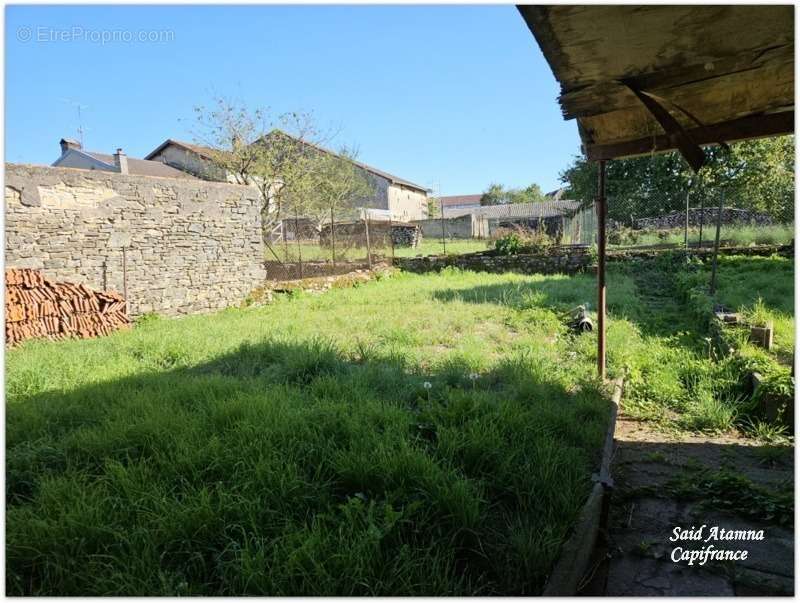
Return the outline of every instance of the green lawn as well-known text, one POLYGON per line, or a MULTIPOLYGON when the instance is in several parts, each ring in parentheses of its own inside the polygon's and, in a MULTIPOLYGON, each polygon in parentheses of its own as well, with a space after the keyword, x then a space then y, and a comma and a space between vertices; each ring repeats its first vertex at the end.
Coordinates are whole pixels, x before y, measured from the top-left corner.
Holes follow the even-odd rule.
MULTIPOLYGON (((722 226, 720 230, 720 241, 727 245, 768 245, 787 244, 794 239, 794 224, 778 224, 763 226, 722 226)), ((612 247, 633 245, 637 246, 668 245, 684 246, 685 234, 683 228, 657 230, 647 229, 639 230, 625 229, 617 233, 609 233, 609 243, 612 247)), ((702 230, 703 246, 708 247, 713 247, 716 234, 715 224, 706 224, 702 230)), ((700 239, 700 227, 690 227, 688 234, 690 247, 696 247, 700 239)))
MULTIPOLYGON (((719 260, 716 299, 730 309, 741 312, 745 317, 758 321, 772 320, 774 328, 774 345, 772 353, 786 365, 793 364, 795 323, 794 318, 794 259, 776 256, 770 257, 735 256, 721 256, 719 260)), ((694 280, 705 287, 710 280, 711 265, 707 261, 701 271, 695 275, 694 280)))
POLYGON ((227 310, 212 316, 148 320, 133 330, 93 341, 31 342, 7 353, 7 592, 15 594, 328 594, 517 594, 538 592, 591 484, 589 479, 605 432, 608 407, 590 380, 592 365, 584 355, 567 355, 574 343, 550 305, 576 303, 568 277, 490 276, 450 272, 440 276, 403 275, 348 290, 288 297, 266 307, 227 310), (508 295, 526 298, 525 307, 500 303, 508 295))
MULTIPOLYGON (((594 276, 487 275, 449 270, 431 275, 402 274, 350 289, 282 297, 274 304, 176 320, 148 319, 131 331, 92 341, 31 342, 6 353, 7 592, 11 594, 420 595, 538 594, 586 495, 606 427, 608 407, 594 382, 595 336, 569 333, 562 312, 595 299, 594 276)), ((684 429, 715 431, 737 426, 742 416, 740 377, 734 362, 709 360, 703 331, 697 331, 670 286, 669 268, 633 263, 612 266, 609 273, 609 368, 611 376, 626 375, 625 413, 684 429)))

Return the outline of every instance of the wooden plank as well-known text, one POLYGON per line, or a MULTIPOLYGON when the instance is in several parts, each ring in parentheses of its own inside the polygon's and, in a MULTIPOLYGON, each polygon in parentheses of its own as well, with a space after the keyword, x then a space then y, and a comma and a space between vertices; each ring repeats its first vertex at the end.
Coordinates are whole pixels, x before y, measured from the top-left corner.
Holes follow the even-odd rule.
MULTIPOLYGON (((770 114, 751 116, 701 128, 695 128, 688 131, 695 143, 702 146, 715 144, 719 141, 731 142, 740 140, 794 133, 794 110, 770 114)), ((662 134, 614 144, 584 144, 584 152, 589 160, 604 160, 650 154, 675 150, 675 146, 668 136, 662 134)))
MULTIPOLYGON (((794 44, 749 51, 738 56, 710 63, 627 77, 624 81, 637 89, 655 93, 682 105, 693 105, 695 98, 711 95, 723 99, 733 91, 753 97, 752 102, 774 101, 779 97, 792 103, 794 96, 794 44), (753 88, 754 83, 772 81, 772 87, 753 88)), ((565 119, 584 117, 615 111, 638 108, 637 99, 619 79, 613 79, 594 83, 564 92, 558 98, 565 119)))
POLYGON ((705 155, 701 149, 668 111, 649 95, 638 90, 630 88, 661 126, 669 138, 671 143, 675 145, 695 172, 698 172, 705 162, 705 155))

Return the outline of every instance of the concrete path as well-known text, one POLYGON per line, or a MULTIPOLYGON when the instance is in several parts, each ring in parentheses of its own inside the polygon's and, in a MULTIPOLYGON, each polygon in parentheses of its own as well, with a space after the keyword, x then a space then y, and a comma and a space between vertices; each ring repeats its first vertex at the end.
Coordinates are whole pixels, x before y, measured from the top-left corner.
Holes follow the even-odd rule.
POLYGON ((594 572, 581 594, 617 596, 659 596, 792 595, 793 591, 794 527, 778 512, 772 513, 771 495, 793 489, 793 446, 765 447, 734 433, 716 437, 682 434, 666 434, 646 423, 630 420, 623 416, 618 419, 612 474, 615 482, 608 513, 608 530, 595 553, 594 572), (702 538, 711 537, 713 527, 735 530, 763 530, 763 540, 670 541, 676 527, 682 529, 698 528, 704 524, 702 538), (710 544, 716 549, 747 550, 747 559, 735 561, 709 561, 703 565, 671 560, 675 547, 691 550, 702 549, 710 544), (756 490, 738 486, 742 477, 756 486, 756 490), (718 487, 716 481, 722 474, 728 486, 718 487), (755 497, 745 493, 759 492, 755 497))

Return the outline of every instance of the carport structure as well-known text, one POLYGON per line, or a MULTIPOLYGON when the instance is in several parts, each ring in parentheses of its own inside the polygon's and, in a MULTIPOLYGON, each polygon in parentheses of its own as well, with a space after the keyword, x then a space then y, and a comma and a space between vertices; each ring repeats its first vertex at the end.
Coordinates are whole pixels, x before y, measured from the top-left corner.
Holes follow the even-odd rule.
POLYGON ((588 159, 598 161, 598 372, 603 379, 606 371, 605 304, 606 223, 605 166, 606 160, 678 150, 695 171, 699 171, 707 159, 701 147, 746 139, 793 133, 794 127, 794 6, 790 5, 591 5, 517 6, 562 88, 558 99, 565 119, 576 119, 583 151, 588 159))

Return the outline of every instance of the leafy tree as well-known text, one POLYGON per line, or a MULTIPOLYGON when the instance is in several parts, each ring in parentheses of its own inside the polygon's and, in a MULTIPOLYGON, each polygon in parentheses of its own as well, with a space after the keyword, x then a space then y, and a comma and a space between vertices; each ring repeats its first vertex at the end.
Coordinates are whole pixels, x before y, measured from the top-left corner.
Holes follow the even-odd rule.
POLYGON ((523 189, 509 189, 509 203, 530 203, 541 202, 547 200, 539 185, 534 183, 523 189))
POLYGON ((430 196, 427 200, 427 216, 429 219, 433 218, 437 218, 441 217, 441 202, 438 197, 430 196))
MULTIPOLYGON (((718 203, 718 194, 726 194, 726 205, 766 212, 778 221, 792 221, 794 209, 794 136, 782 137, 739 142, 730 145, 730 151, 720 147, 707 147, 708 163, 696 175, 677 152, 673 152, 644 157, 613 160, 606 163, 606 189, 609 218, 626 223, 640 217, 654 216, 684 208, 690 183, 692 187, 691 205, 696 206, 703 202, 706 206, 718 203)), ((560 174, 560 180, 567 185, 566 197, 591 203, 597 196, 597 163, 588 161, 581 156, 576 156, 570 166, 560 174)))
POLYGON ((508 199, 507 192, 501 183, 492 183, 482 195, 479 203, 483 206, 487 206, 498 205, 508 203, 508 199))
POLYGON ((540 202, 545 200, 545 196, 538 184, 532 184, 525 188, 520 189, 516 188, 506 188, 502 185, 497 183, 492 183, 483 194, 481 198, 481 205, 497 205, 513 203, 527 203, 540 202))

